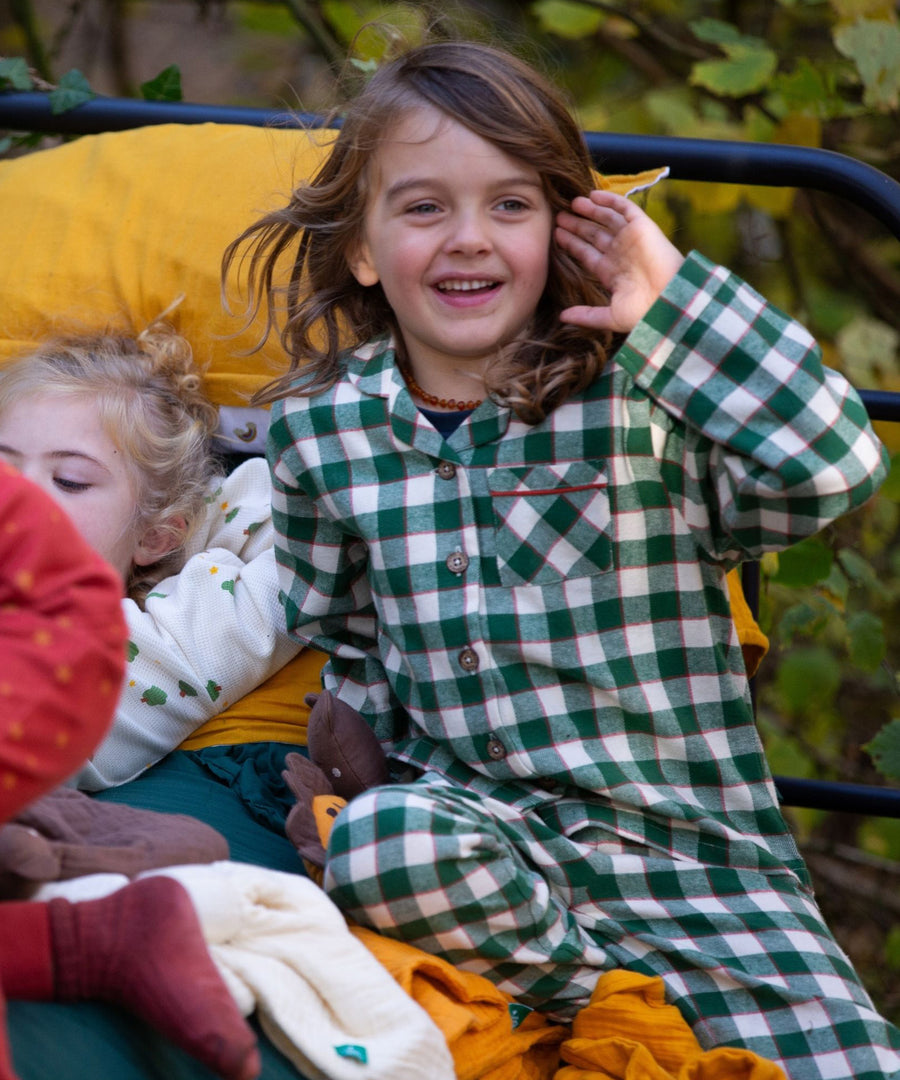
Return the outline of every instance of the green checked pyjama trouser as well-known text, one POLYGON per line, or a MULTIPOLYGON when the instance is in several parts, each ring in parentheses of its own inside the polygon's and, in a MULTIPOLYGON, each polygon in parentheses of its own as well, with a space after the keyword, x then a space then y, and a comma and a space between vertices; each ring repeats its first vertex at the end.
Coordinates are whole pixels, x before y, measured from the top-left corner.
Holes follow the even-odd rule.
POLYGON ((586 1004, 602 971, 623 968, 664 979, 668 1001, 677 1005, 703 1048, 726 1045, 744 1047, 779 1064, 791 1080, 900 1077, 900 1031, 879 1017, 850 963, 829 932, 814 901, 793 875, 703 865, 622 841, 589 823, 579 799, 561 799, 523 813, 503 802, 453 786, 431 773, 414 782, 373 789, 357 797, 337 818, 331 835, 324 885, 332 899, 351 918, 485 976, 522 1002, 565 1021, 586 1004))

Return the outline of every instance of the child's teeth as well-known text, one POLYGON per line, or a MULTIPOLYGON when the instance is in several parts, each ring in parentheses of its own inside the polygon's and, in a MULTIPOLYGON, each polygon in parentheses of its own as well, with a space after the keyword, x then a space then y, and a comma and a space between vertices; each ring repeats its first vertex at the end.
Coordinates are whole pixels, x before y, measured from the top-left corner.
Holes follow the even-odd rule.
POLYGON ((445 282, 441 283, 440 288, 446 291, 468 291, 476 289, 490 287, 494 282, 487 280, 479 281, 467 281, 445 282))

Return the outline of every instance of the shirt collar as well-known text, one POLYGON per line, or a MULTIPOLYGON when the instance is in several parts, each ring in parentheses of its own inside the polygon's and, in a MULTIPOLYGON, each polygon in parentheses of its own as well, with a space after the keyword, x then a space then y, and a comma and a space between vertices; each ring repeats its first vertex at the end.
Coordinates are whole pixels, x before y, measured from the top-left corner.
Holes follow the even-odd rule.
POLYGON ((367 343, 352 352, 348 359, 346 378, 362 394, 386 399, 390 423, 395 436, 400 442, 437 456, 447 457, 446 448, 450 447, 459 452, 495 440, 503 435, 508 427, 511 411, 508 407, 498 405, 487 397, 464 423, 445 440, 421 413, 413 401, 397 362, 395 346, 391 337, 385 337, 367 343))

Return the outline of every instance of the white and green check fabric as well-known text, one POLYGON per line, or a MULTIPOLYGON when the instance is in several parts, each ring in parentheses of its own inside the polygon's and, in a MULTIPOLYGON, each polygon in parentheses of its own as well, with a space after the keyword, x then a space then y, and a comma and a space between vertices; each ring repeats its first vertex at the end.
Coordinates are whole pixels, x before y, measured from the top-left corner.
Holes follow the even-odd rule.
MULTIPOLYGON (((817 997, 803 979, 825 981, 850 1010, 848 1042, 890 1041, 807 893, 805 869, 783 819, 751 713, 746 677, 729 607, 724 573, 741 560, 796 543, 870 497, 885 474, 885 456, 857 396, 841 376, 824 368, 809 334, 731 273, 694 253, 593 385, 532 427, 488 399, 445 440, 415 407, 386 341, 347 355, 345 375, 329 392, 276 404, 269 436, 277 556, 288 627, 300 640, 331 654, 326 684, 366 714, 394 757, 423 774, 417 781, 365 794, 340 816, 331 840, 325 883, 352 916, 487 974, 529 1003, 565 1017, 586 1001, 602 968, 634 965, 661 975, 706 1044, 762 1042, 769 1058, 811 1060, 803 1002, 817 997)), ((900 1068, 896 1053, 886 1051, 891 1068, 791 1072, 796 1077, 887 1075, 900 1068)), ((825 1008, 822 1032, 841 1026, 825 1008)))

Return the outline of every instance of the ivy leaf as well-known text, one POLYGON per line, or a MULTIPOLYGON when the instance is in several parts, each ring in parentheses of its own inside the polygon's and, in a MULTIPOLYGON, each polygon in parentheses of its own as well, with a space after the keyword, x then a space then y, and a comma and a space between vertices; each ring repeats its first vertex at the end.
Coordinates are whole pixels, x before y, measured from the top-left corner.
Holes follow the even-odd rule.
POLYGON ((723 47, 727 44, 748 43, 761 43, 760 39, 744 36, 734 24, 711 17, 704 17, 689 21, 689 26, 695 37, 702 41, 719 45, 723 47))
POLYGON ((32 90, 34 85, 25 59, 20 57, 0 58, 0 89, 11 89, 19 91, 27 91, 32 90))
POLYGON ((831 600, 834 608, 841 611, 845 610, 850 590, 850 583, 839 562, 835 561, 828 576, 822 583, 822 588, 831 600))
POLYGON ((796 634, 811 634, 820 623, 821 615, 810 604, 800 603, 791 606, 784 611, 778 623, 778 633, 781 640, 785 645, 790 644, 796 634))
POLYGON ((757 92, 769 87, 777 69, 777 55, 762 39, 742 34, 733 24, 712 18, 702 18, 689 22, 690 29, 698 39, 716 45, 725 53, 726 59, 713 59, 701 61, 694 65, 689 80, 692 85, 702 86, 719 95, 731 97, 739 97, 757 92))
POLYGON ((833 554, 830 548, 820 540, 814 537, 802 541, 779 553, 778 564, 778 571, 773 580, 781 584, 793 587, 811 586, 828 578, 833 562, 833 554))
POLYGON ((802 601, 792 605, 785 610, 778 624, 777 632, 784 645, 789 644, 795 635, 818 636, 822 634, 831 620, 841 615, 841 609, 826 596, 813 594, 808 601, 802 601))
POLYGON ((836 339, 843 360, 842 371, 854 385, 863 386, 877 383, 879 374, 886 365, 892 366, 891 361, 900 346, 900 333, 893 326, 869 315, 859 314, 840 330, 836 339))
POLYGON ((740 97, 759 92, 769 86, 777 68, 777 55, 765 46, 748 46, 741 44, 725 46, 729 58, 700 61, 694 65, 688 81, 693 85, 701 86, 718 95, 730 97, 740 97))
POLYGON ((71 110, 91 100, 97 96, 82 73, 75 68, 61 76, 58 87, 48 94, 52 114, 57 115, 71 110))
POLYGON ((807 57, 799 57, 796 62, 793 71, 776 75, 772 86, 773 92, 779 94, 787 109, 792 112, 800 112, 817 116, 828 116, 834 109, 835 78, 833 73, 822 65, 814 66, 807 57))
POLYGON ((847 621, 848 642, 850 657, 854 665, 865 671, 873 673, 878 670, 886 654, 886 639, 883 621, 873 613, 865 611, 853 615, 847 621))
POLYGON ((886 776, 892 779, 900 779, 900 719, 894 718, 880 730, 870 742, 862 747, 872 758, 877 768, 886 776))
POLYGON ((845 547, 838 552, 838 561, 841 567, 855 585, 873 588, 878 588, 878 579, 872 565, 862 556, 851 548, 845 547))
POLYGON ((863 102, 866 106, 886 112, 898 108, 900 104, 900 27, 894 22, 883 19, 870 19, 860 18, 852 26, 843 26, 836 29, 833 36, 836 49, 855 63, 864 84, 863 102))
POLYGON ((542 30, 567 39, 578 40, 595 33, 605 18, 603 13, 572 0, 538 0, 531 9, 537 18, 542 30))
POLYGON ((841 679, 840 668, 831 652, 823 647, 811 647, 795 650, 788 654, 779 666, 776 681, 785 709, 791 715, 812 716, 833 703, 841 679))
POLYGON ((181 74, 178 66, 172 63, 152 79, 141 84, 140 88, 143 99, 150 101, 182 101, 182 95, 181 74))

